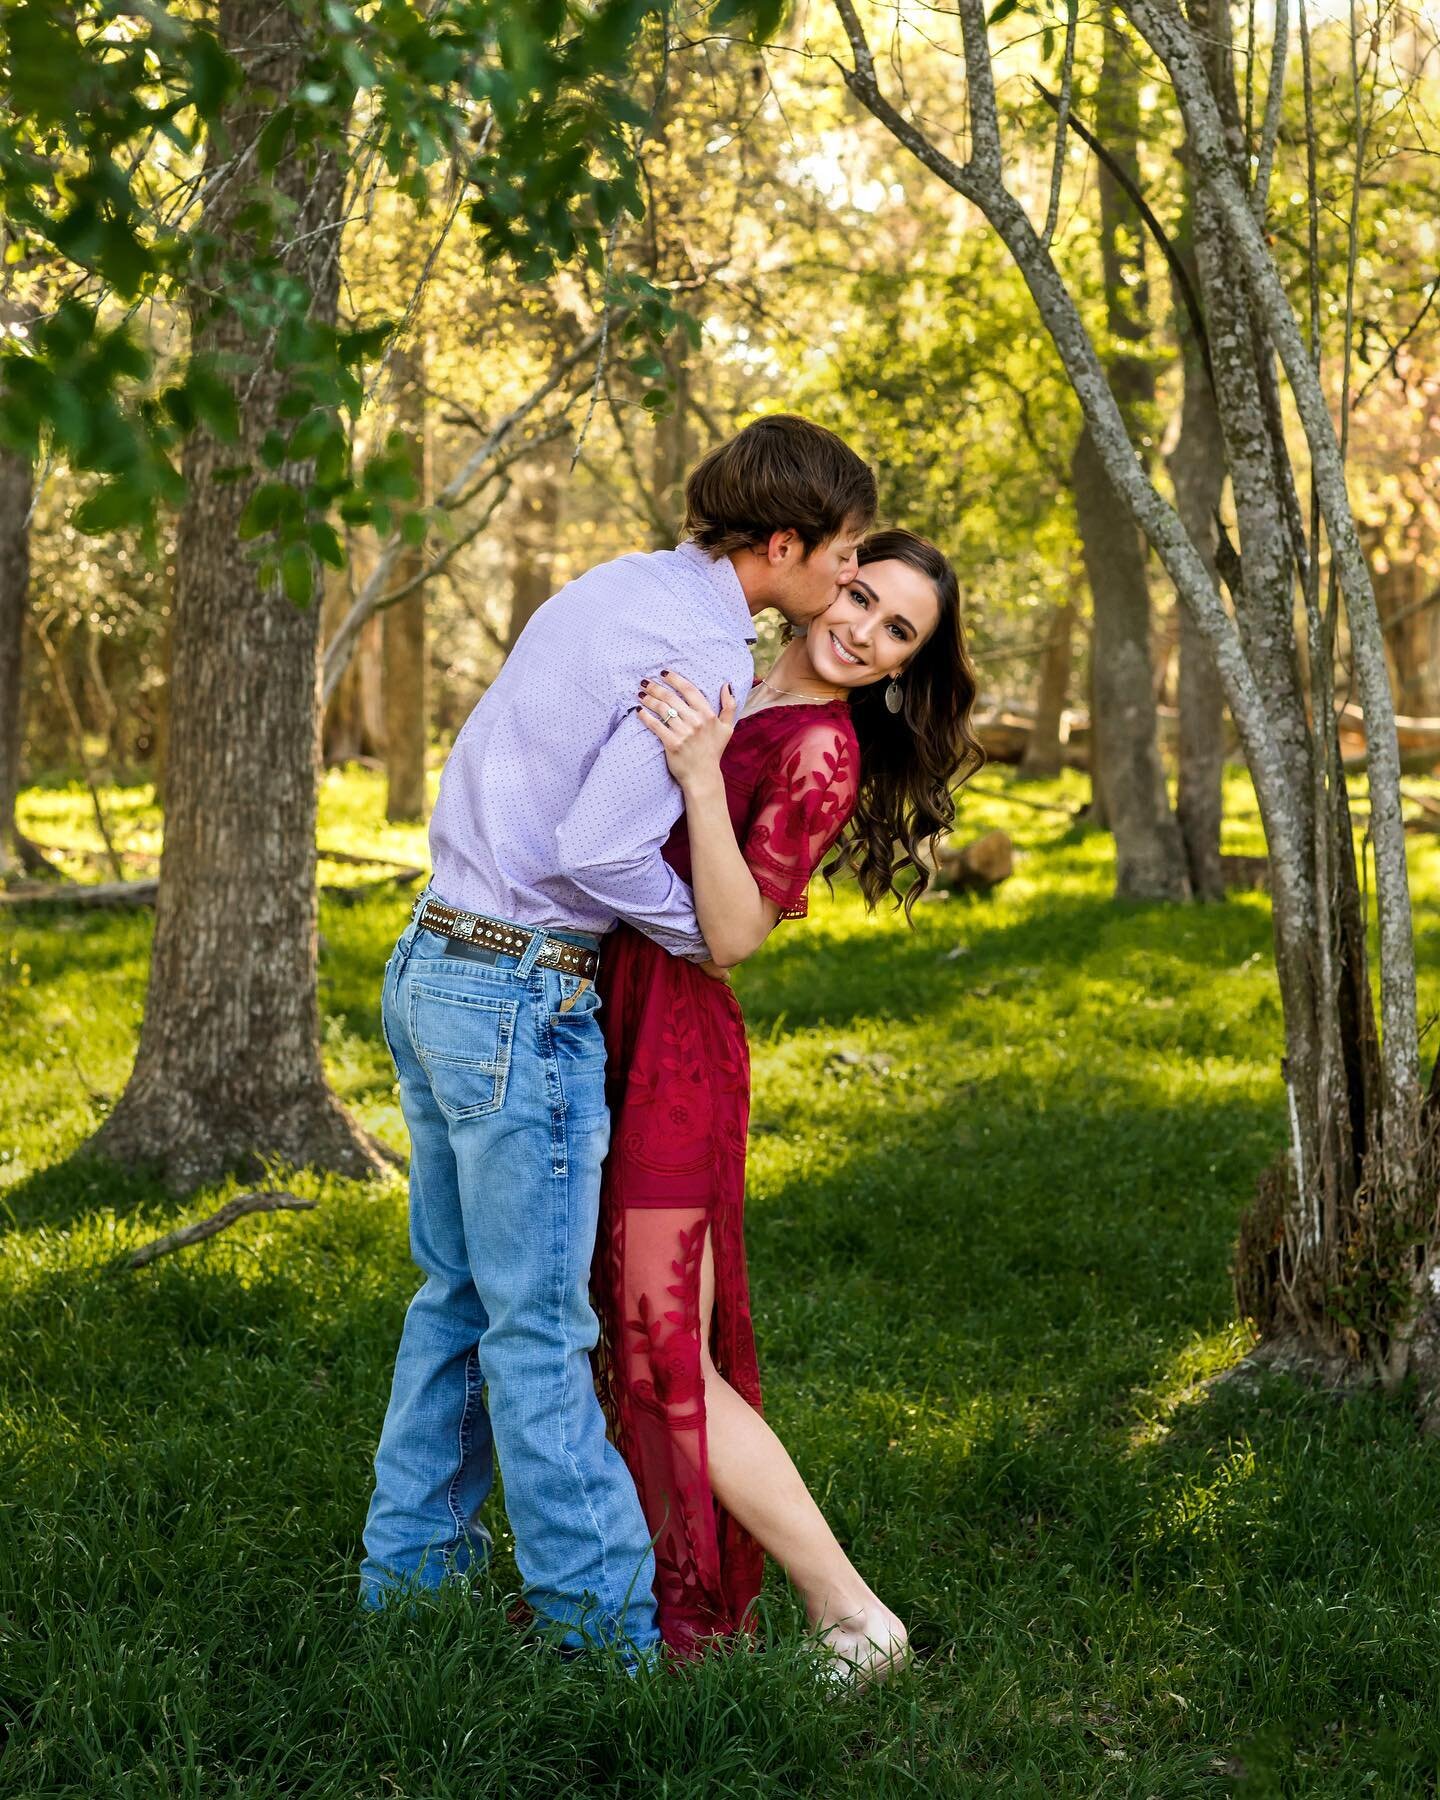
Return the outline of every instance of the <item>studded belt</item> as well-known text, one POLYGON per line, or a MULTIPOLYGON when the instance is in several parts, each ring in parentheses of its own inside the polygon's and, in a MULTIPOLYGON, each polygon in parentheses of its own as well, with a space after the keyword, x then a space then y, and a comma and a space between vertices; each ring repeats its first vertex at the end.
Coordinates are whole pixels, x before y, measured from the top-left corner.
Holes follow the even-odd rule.
POLYGON ((535 964, 592 981, 599 970, 599 952, 521 926, 456 909, 434 899, 425 901, 416 914, 416 921, 428 930, 518 958, 523 957, 533 938, 540 936, 543 941, 535 964))

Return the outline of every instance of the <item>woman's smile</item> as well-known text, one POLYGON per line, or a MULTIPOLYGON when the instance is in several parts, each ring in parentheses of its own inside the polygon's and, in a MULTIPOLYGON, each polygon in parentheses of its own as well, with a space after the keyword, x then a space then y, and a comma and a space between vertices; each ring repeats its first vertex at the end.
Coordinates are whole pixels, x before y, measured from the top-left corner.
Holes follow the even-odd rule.
POLYGON ((836 651, 841 661, 848 665, 859 666, 864 660, 846 648, 840 641, 833 629, 829 634, 830 640, 836 651))

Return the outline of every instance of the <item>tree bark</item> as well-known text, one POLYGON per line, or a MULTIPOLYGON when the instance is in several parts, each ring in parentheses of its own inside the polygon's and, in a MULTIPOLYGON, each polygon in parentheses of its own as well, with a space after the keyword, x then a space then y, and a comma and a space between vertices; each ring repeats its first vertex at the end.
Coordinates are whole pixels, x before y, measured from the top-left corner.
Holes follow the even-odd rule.
MULTIPOLYGON (((1367 767, 1378 923, 1382 1025, 1384 1185, 1391 1218, 1409 1217, 1430 1204, 1420 1189, 1421 1099, 1414 943, 1393 703, 1374 591, 1349 499, 1345 468, 1329 407, 1277 266, 1226 139, 1225 123, 1206 78, 1201 33, 1189 27, 1180 11, 1141 0, 1123 0, 1125 11, 1164 63, 1174 83, 1200 188, 1211 196, 1230 245, 1230 279, 1238 265, 1255 312, 1284 368, 1310 454, 1314 489, 1345 599, 1357 685, 1372 740, 1367 767)), ((1415 1280, 1427 1279, 1428 1258, 1420 1258, 1415 1280)))
MULTIPOLYGON (((285 429, 279 406, 288 386, 269 341, 257 345, 235 314, 196 289, 191 296, 192 345, 244 370, 240 445, 221 445, 201 429, 190 438, 183 461, 188 491, 177 534, 168 808, 147 1005, 133 1075, 93 1147, 114 1159, 158 1166, 173 1189, 184 1190, 268 1158, 362 1175, 384 1166, 376 1147, 345 1113, 326 1084, 318 1048, 316 856, 318 605, 296 606, 273 584, 264 584, 235 527, 260 475, 216 482, 217 465, 261 464, 260 445, 269 430, 285 429)), ((216 21, 223 44, 244 59, 249 79, 226 113, 219 155, 243 154, 274 111, 251 98, 261 85, 288 95, 304 77, 307 35, 320 27, 308 7, 274 8, 265 0, 223 0, 216 21)), ((336 321, 344 170, 331 150, 283 155, 271 179, 294 210, 281 262, 312 294, 312 317, 325 326, 336 321)), ((245 185, 238 180, 207 187, 204 227, 226 250, 242 250, 245 185)), ((278 475, 303 485, 309 469, 288 465, 278 475)))
POLYGON ((671 390, 671 403, 667 412, 655 420, 652 464, 653 476, 653 500, 651 511, 656 521, 655 540, 657 549, 671 549, 677 543, 684 515, 684 484, 693 456, 691 422, 689 346, 683 330, 675 330, 667 338, 660 352, 671 390))
POLYGON ((1119 503, 1087 428, 1083 431, 1072 462, 1072 477, 1086 569, 1095 603, 1093 634, 1093 720, 1103 719, 1103 728, 1092 737, 1094 764, 1116 850, 1116 894, 1120 898, 1184 899, 1188 891, 1179 832, 1169 806, 1158 746, 1158 723, 1149 650, 1150 598, 1142 543, 1131 518, 1119 503))
MULTIPOLYGON (((1116 849, 1116 893, 1124 898, 1184 899, 1189 887, 1182 842, 1170 807, 1160 753, 1151 650, 1151 610, 1146 550, 1141 536, 1110 481, 1088 426, 1083 427, 1072 461, 1077 517, 1093 604, 1095 717, 1105 720, 1092 748, 1116 849)), ((1146 410, 1154 403, 1154 378, 1146 350, 1150 332, 1144 238, 1132 204, 1109 167, 1101 164, 1098 176, 1101 217, 1100 239, 1107 325, 1120 349, 1109 358, 1109 380, 1134 444, 1143 438, 1146 410)), ((1096 133, 1133 180, 1138 173, 1138 63, 1111 7, 1104 8, 1105 49, 1096 101, 1096 133)))
POLYGON ((555 592, 554 561, 561 506, 561 487, 556 453, 548 448, 536 459, 520 490, 512 534, 511 575, 512 597, 506 640, 506 650, 512 649, 534 612, 555 592))
MULTIPOLYGON (((354 638, 352 651, 324 713, 322 748, 325 765, 332 766, 362 759, 380 759, 384 746, 383 667, 382 619, 374 614, 365 621, 354 638)), ((322 642, 329 642, 328 633, 338 625, 351 603, 341 572, 329 572, 342 579, 327 582, 326 598, 322 613, 322 642)))
MULTIPOLYGON (((428 725, 425 670, 426 613, 425 586, 421 581, 405 599, 386 609, 382 616, 385 765, 387 776, 386 819, 392 822, 420 820, 425 816, 425 755, 428 725)), ((421 507, 428 503, 427 419, 424 381, 425 365, 423 345, 418 339, 397 351, 391 363, 400 401, 400 428, 405 432, 421 507)), ((424 544, 408 547, 396 566, 397 584, 403 585, 419 575, 427 560, 424 544)))
POLYGON ((1063 763, 1061 728, 1070 682, 1075 611, 1073 602, 1067 599, 1056 607, 1040 662, 1035 721, 1020 764, 1021 775, 1047 779, 1058 775, 1063 763))
POLYGON ((22 743, 24 625, 29 599, 29 517, 32 494, 32 472, 28 460, 9 450, 0 450, 0 878, 7 878, 20 871, 21 861, 16 813, 22 743))

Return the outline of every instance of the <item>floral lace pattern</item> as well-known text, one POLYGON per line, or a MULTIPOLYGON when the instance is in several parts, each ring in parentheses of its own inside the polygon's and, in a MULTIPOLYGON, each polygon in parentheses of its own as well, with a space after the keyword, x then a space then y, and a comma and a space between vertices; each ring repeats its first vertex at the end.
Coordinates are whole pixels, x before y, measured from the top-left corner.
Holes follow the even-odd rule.
MULTIPOLYGON (((607 1049, 607 1091, 612 1123, 592 1284, 601 1329, 596 1375, 612 1433, 633 1474, 656 1546, 658 1622, 665 1641, 680 1654, 698 1654, 708 1641, 748 1629, 763 1573, 763 1552, 715 1500, 709 1487, 701 1339, 701 1268, 708 1235, 715 1269, 709 1352, 719 1374, 758 1412, 761 1399, 745 1265, 743 1210, 750 1065, 742 1014, 730 988, 623 925, 607 941, 599 981, 607 1049)), ((758 886, 790 918, 805 916, 805 888, 853 812, 859 756, 845 703, 820 708, 774 707, 739 721, 722 764, 732 823, 758 886)), ((667 860, 688 880, 691 858, 682 818, 665 849, 667 860)))

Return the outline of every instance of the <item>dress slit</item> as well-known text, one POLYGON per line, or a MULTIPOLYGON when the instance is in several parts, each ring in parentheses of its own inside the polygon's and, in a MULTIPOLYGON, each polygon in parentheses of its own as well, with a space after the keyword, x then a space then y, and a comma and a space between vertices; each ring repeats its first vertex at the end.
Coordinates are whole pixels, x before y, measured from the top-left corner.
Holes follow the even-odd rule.
POLYGON ((729 989, 622 926, 607 943, 602 991, 608 1067, 614 1072, 612 1146, 605 1167, 594 1283, 602 1333, 599 1361, 600 1390, 615 1441, 632 1472, 654 1541, 657 1570, 657 1621, 666 1643, 682 1654, 699 1654, 711 1640, 750 1630, 763 1572, 763 1551, 715 1500, 709 1481, 700 1314, 702 1260, 707 1233, 712 1241, 714 1284, 710 1350, 716 1370, 758 1411, 760 1392, 743 1252, 744 1143, 748 1104, 748 1060, 738 1005, 729 989), (661 1009, 669 1016, 663 1032, 649 1028, 661 1009))
MULTIPOLYGON (((761 1546, 717 1502, 710 1486, 700 1320, 701 1263, 707 1231, 712 1242, 715 1284, 710 1349, 717 1372, 758 1414, 761 1395, 746 1268, 743 1215, 750 1070, 743 1015, 730 987, 623 923, 605 940, 599 982, 612 1139, 604 1168, 592 1287, 601 1329, 596 1376, 612 1434, 632 1473, 655 1546, 657 1622, 666 1644, 680 1656, 698 1656, 718 1641, 752 1632, 765 1564, 761 1546)), ((741 718, 721 761, 731 822, 758 889, 789 919, 805 916, 807 882, 848 821, 855 802, 858 747, 844 701, 818 707, 779 706, 741 718)), ((682 818, 663 852, 682 879, 690 879, 689 843, 682 818)))

